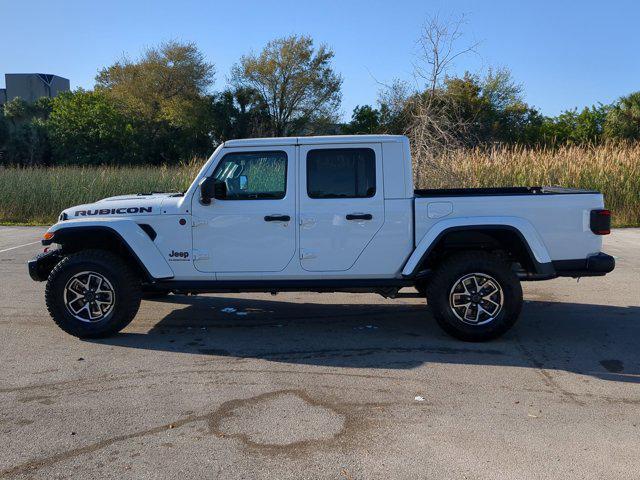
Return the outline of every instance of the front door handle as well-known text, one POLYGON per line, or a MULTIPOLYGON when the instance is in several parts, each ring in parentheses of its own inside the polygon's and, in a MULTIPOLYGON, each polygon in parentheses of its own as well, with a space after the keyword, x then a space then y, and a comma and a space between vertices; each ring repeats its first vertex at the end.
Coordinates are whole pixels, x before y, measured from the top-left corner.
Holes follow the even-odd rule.
POLYGON ((353 213, 351 214, 347 214, 346 217, 347 220, 372 220, 372 218, 373 218, 371 214, 365 214, 353 213))
POLYGON ((268 215, 263 218, 267 222, 287 222, 291 219, 289 215, 268 215))

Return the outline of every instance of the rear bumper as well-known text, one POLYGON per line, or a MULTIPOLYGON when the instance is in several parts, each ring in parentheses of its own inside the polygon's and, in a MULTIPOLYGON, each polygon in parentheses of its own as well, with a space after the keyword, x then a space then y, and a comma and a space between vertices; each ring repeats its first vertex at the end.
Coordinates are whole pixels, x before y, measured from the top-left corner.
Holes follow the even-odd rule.
POLYGON ((60 251, 56 250, 52 250, 37 255, 28 262, 28 269, 30 277, 35 281, 46 281, 51 271, 62 258, 60 251))
POLYGON ((583 259, 554 261, 553 265, 556 272, 557 276, 566 277, 604 276, 615 269, 615 258, 609 255, 601 252, 583 259))

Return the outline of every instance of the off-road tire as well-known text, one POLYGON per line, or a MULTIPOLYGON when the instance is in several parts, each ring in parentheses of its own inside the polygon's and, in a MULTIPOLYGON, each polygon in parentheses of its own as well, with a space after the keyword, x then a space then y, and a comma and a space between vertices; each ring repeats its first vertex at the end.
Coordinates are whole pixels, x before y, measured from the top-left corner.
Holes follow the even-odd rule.
POLYGON ((523 299, 522 289, 519 280, 506 261, 499 256, 483 252, 465 252, 452 256, 444 261, 435 271, 427 288, 427 301, 437 322, 442 329, 450 335, 463 341, 478 342, 494 339, 502 335, 514 325, 520 315, 523 299), (502 294, 502 307, 492 320, 488 320, 483 324, 470 324, 458 318, 452 306, 451 299, 453 288, 459 284, 459 280, 468 275, 477 273, 491 277, 498 283, 502 294))
POLYGON ((139 308, 142 294, 139 278, 121 258, 110 252, 102 250, 85 250, 65 257, 55 266, 49 275, 45 290, 45 298, 48 311, 55 322, 63 331, 80 338, 101 338, 110 336, 118 332, 129 324, 135 316, 139 308), (96 321, 86 322, 78 319, 71 313, 65 304, 65 290, 68 282, 74 275, 87 271, 97 273, 107 279, 113 289, 114 297, 112 308, 104 317, 96 321))

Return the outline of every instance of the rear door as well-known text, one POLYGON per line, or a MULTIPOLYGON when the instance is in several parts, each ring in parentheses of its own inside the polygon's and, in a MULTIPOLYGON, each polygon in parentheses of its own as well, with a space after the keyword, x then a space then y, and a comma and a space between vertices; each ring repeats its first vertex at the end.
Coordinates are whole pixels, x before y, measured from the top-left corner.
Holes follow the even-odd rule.
POLYGON ((304 145, 300 147, 299 229, 300 259, 302 268, 308 271, 345 271, 350 269, 384 223, 384 201, 381 145, 377 143, 333 146, 329 145, 304 145))

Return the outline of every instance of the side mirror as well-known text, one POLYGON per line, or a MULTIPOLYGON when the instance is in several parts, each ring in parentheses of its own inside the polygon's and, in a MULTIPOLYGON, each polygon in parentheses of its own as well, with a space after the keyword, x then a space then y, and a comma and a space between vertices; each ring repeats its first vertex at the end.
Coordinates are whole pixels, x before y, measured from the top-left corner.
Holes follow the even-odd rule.
POLYGON ((212 177, 206 177, 200 181, 200 202, 204 205, 211 205, 211 199, 215 197, 215 179, 212 177))
POLYGON ((219 180, 214 182, 214 198, 219 199, 226 199, 227 197, 227 185, 225 181, 221 181, 219 180))

